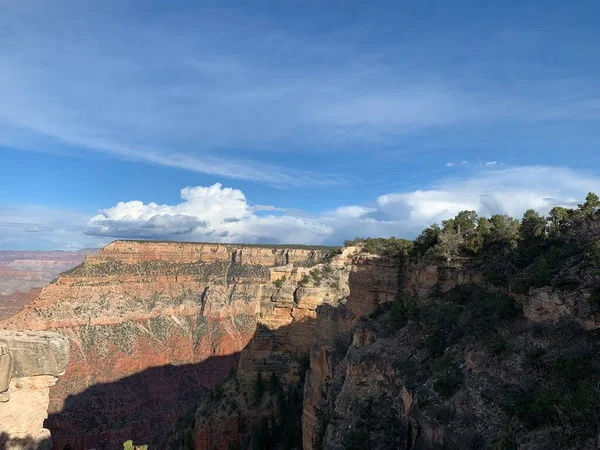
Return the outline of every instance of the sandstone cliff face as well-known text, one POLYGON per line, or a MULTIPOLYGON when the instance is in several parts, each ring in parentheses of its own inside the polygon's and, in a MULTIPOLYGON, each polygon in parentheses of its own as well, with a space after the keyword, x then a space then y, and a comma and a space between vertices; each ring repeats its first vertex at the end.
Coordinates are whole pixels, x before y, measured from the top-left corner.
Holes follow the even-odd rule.
POLYGON ((595 417, 600 413, 597 387, 600 344, 596 335, 587 331, 595 328, 584 294, 539 289, 515 297, 487 283, 480 273, 464 267, 414 263, 404 264, 356 252, 349 263, 348 296, 340 301, 318 307, 309 321, 280 327, 275 330, 259 329, 242 353, 237 375, 227 380, 199 406, 195 419, 193 447, 198 450, 250 449, 265 445, 293 449, 301 442, 304 450, 390 449, 553 448, 569 448, 569 441, 587 449, 594 448, 595 417), (395 297, 410 308, 402 325, 394 325, 391 305, 395 297), (285 423, 302 423, 300 435, 285 423), (299 336, 299 345, 290 345, 289 335, 299 336), (306 372, 302 360, 308 348, 309 358, 306 372), (306 339, 297 326, 310 332, 306 339), (292 393, 299 388, 303 391, 299 398, 292 393))
POLYGON ((520 296, 519 299, 523 305, 523 315, 532 322, 550 324, 554 324, 564 320, 572 320, 578 323, 588 330, 594 330, 600 328, 600 320, 591 313, 589 301, 589 292, 568 292, 546 288, 540 288, 538 289, 533 289, 526 295, 520 296))
POLYGON ((58 334, 49 332, 22 332, 0 331, 0 444, 2 448, 18 450, 33 448, 40 449, 51 448, 50 432, 42 426, 48 414, 49 394, 50 387, 54 385, 58 377, 64 373, 68 362, 69 350, 68 340, 58 334))
MULTIPOLYGON (((71 345, 71 361, 65 374, 51 390, 49 426, 59 449, 70 444, 74 449, 101 448, 120 448, 123 441, 132 438, 142 442, 154 439, 205 394, 205 389, 224 377, 237 362, 240 352, 255 334, 257 323, 266 331, 314 317, 316 305, 335 302, 348 294, 346 255, 331 258, 331 250, 323 249, 248 247, 235 245, 116 241, 90 257, 80 266, 62 275, 54 282, 44 288, 36 300, 2 325, 6 329, 54 330, 69 338, 71 345)), ((311 330, 303 330, 282 339, 293 348, 308 349, 311 330)), ((256 363, 255 358, 243 356, 240 364, 250 367, 256 363)), ((277 352, 272 352, 271 358, 278 359, 277 352)))

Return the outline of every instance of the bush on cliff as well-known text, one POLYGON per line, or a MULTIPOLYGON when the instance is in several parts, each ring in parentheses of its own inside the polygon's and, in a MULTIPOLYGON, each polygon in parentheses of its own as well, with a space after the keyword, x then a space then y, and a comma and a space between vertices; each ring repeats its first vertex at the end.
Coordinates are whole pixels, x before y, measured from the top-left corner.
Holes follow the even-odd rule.
POLYGON ((132 440, 127 440, 129 441, 124 442, 123 446, 124 450, 148 450, 148 446, 146 445, 139 445, 141 446, 135 445, 133 444, 132 440))

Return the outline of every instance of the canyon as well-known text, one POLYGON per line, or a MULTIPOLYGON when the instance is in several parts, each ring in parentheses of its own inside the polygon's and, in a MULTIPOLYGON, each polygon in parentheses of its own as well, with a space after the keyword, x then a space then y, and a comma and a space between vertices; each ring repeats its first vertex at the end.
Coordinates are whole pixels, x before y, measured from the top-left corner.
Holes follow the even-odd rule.
MULTIPOLYGON (((5 329, 52 331, 70 339, 70 362, 65 373, 50 390, 49 418, 46 425, 52 432, 55 448, 120 448, 126 439, 144 440, 157 446, 161 437, 179 417, 194 409, 210 387, 240 364, 240 353, 254 337, 258 326, 277 329, 291 323, 302 323, 314 317, 316 306, 325 303, 335 304, 348 295, 348 275, 347 252, 334 256, 335 249, 315 248, 258 247, 234 245, 116 241, 95 254, 88 256, 83 264, 61 275, 42 290, 37 298, 0 326, 5 329), (327 274, 319 278, 316 274, 325 264, 327 274)), ((298 327, 298 333, 286 339, 304 349, 312 337, 310 328, 298 327)))
POLYGON ((44 286, 57 277, 60 273, 70 269, 82 263, 86 255, 95 253, 96 249, 83 249, 76 251, 0 251, 0 320, 4 320, 9 318, 25 305, 33 300, 44 286))
MULTIPOLYGON (((414 244, 394 239, 350 242, 341 248, 127 241, 113 242, 42 289, 37 298, 0 326, 9 333, 56 333, 68 342, 70 358, 63 375, 49 383, 48 416, 44 426, 51 431, 55 449, 120 449, 128 439, 151 448, 208 450, 255 449, 351 450, 370 449, 479 449, 596 448, 600 415, 600 323, 599 254, 594 252, 600 229, 583 223, 590 238, 578 234, 576 247, 568 236, 545 247, 533 240, 537 254, 524 261, 519 249, 506 252, 492 239, 475 254, 438 257, 433 251, 447 252, 444 238, 427 245, 428 257, 422 257, 419 239, 414 244), (543 259, 551 250, 553 260, 543 259)), ((519 245, 529 252, 531 244, 524 238, 519 245)))

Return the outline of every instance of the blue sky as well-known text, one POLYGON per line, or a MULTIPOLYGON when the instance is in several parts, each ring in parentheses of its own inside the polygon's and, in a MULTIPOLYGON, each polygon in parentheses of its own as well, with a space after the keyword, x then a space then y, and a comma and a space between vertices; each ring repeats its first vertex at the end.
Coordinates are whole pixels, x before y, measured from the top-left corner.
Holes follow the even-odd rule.
POLYGON ((600 5, 597 1, 491 2, 470 1, 358 2, 325 1, 249 2, 123 1, 88 2, 0 0, 0 222, 0 248, 76 248, 102 245, 120 236, 234 242, 274 242, 337 243, 357 235, 414 236, 422 227, 469 207, 482 214, 505 213, 517 216, 530 206, 544 211, 555 205, 581 201, 588 190, 600 191, 600 57, 600 5))

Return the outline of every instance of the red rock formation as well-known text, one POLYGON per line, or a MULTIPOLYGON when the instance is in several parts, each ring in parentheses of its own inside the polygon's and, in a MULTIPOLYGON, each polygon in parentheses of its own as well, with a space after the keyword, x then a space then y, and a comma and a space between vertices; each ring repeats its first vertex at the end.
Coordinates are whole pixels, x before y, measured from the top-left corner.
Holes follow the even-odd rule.
MULTIPOLYGON (((53 283, 44 288, 38 298, 2 325, 11 329, 55 330, 71 340, 71 360, 66 373, 52 389, 50 396, 50 417, 47 424, 59 449, 68 444, 78 450, 101 444, 117 449, 127 439, 159 445, 156 440, 177 418, 195 405, 207 387, 226 375, 254 334, 257 322, 273 328, 314 316, 315 305, 337 301, 347 295, 347 266, 342 261, 331 264, 331 273, 318 278, 310 276, 311 267, 320 268, 330 255, 330 250, 322 249, 250 247, 235 245, 118 241, 104 248, 96 255, 88 256, 84 264, 62 275, 53 283), (302 279, 305 292, 299 292, 298 287, 302 279)), ((306 350, 310 336, 291 339, 306 350)))

